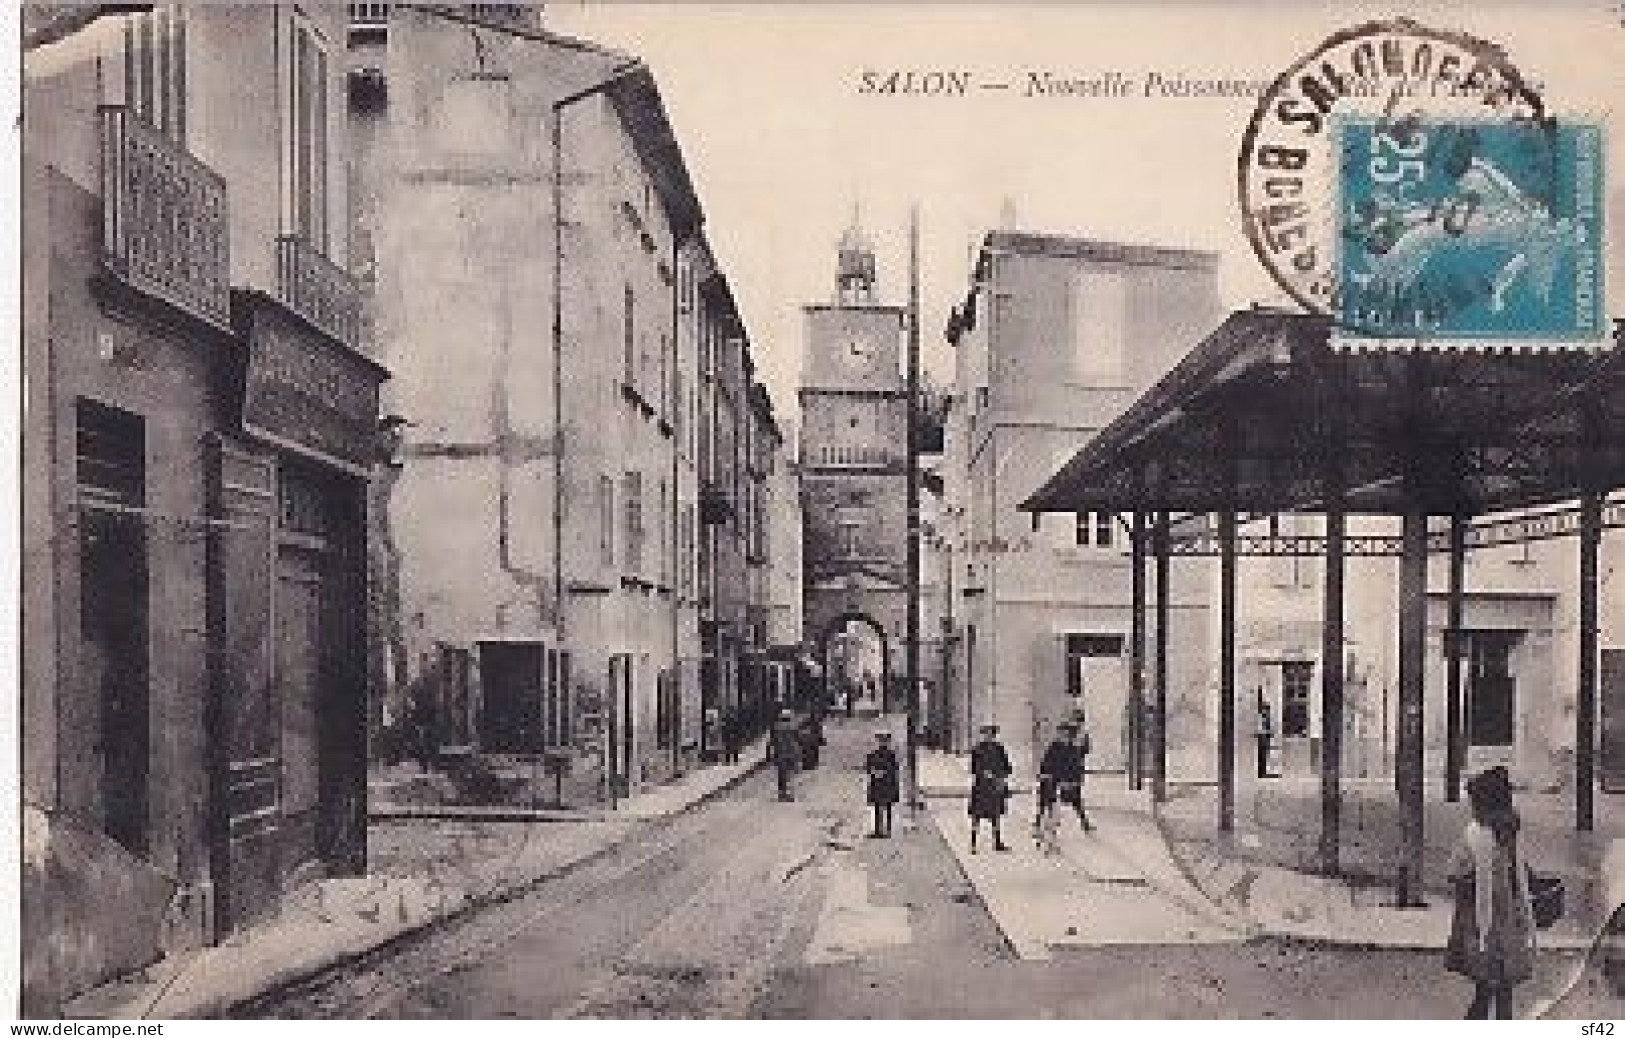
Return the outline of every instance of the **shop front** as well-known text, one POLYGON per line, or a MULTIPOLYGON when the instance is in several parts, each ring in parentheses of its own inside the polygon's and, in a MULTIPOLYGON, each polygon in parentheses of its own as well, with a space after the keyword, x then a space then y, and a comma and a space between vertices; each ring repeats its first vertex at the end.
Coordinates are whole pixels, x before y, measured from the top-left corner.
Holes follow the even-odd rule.
POLYGON ((210 554, 211 632, 218 648, 209 722, 217 924, 222 931, 234 930, 269 908, 283 891, 318 877, 359 873, 365 866, 369 608, 366 578, 367 474, 377 452, 377 400, 384 369, 266 295, 236 292, 233 318, 244 347, 236 428, 213 439, 209 468, 210 513, 219 521, 210 554))

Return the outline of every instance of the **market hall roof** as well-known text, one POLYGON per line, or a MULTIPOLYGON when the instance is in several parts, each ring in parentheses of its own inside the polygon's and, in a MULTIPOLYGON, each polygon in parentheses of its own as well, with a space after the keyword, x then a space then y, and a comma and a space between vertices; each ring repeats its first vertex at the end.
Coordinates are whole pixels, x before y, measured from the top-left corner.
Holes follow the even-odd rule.
POLYGON ((1437 514, 1478 514, 1570 500, 1587 488, 1604 491, 1625 486, 1625 350, 1554 348, 1545 344, 1511 343, 1494 348, 1350 349, 1332 342, 1332 323, 1318 316, 1264 309, 1235 311, 1164 377, 1089 442, 1020 507, 1032 512, 1138 508, 1177 511, 1286 511, 1317 508, 1330 466, 1340 468, 1350 511, 1394 515, 1415 504, 1437 514))

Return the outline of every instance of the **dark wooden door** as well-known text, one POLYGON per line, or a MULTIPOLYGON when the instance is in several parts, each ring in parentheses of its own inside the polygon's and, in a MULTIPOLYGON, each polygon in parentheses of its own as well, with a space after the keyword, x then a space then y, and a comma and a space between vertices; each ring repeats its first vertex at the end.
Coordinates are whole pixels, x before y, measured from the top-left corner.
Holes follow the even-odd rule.
POLYGON ((1467 633, 1467 707, 1469 744, 1475 746, 1509 746, 1514 742, 1516 710, 1515 679, 1511 669, 1511 654, 1519 636, 1516 631, 1472 631, 1467 633))
POLYGON ((274 903, 280 881, 280 721, 273 694, 272 613, 276 518, 276 473, 272 460, 223 439, 212 443, 210 475, 211 511, 216 520, 209 538, 209 599, 211 646, 211 695, 207 710, 208 750, 211 760, 211 866, 215 879, 216 928, 227 933, 251 921, 274 903))
POLYGON ((1602 649, 1600 654, 1599 685, 1601 717, 1601 732, 1599 766, 1602 788, 1609 793, 1625 792, 1625 649, 1602 649))
POLYGON ((321 553, 309 549, 284 547, 279 550, 277 587, 275 656, 281 771, 281 871, 284 881, 306 877, 321 860, 318 834, 322 787, 321 719, 324 696, 324 625, 326 591, 321 553))

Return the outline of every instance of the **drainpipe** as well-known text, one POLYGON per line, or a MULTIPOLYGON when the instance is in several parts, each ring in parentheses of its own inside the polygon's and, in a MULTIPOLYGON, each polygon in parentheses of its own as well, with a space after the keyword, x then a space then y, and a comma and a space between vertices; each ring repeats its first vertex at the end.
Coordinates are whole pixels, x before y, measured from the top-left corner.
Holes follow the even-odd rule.
POLYGON ((683 694, 680 652, 681 618, 680 540, 679 535, 681 522, 679 449, 681 437, 687 425, 671 420, 681 414, 683 403, 673 392, 682 357, 682 332, 680 251, 690 232, 672 234, 671 255, 672 288, 671 295, 672 329, 669 361, 671 368, 666 384, 668 416, 668 427, 672 428, 669 490, 666 502, 670 510, 666 548, 668 566, 666 574, 669 590, 671 639, 671 668, 668 693, 672 700, 674 730, 671 734, 671 756, 674 775, 682 772, 683 694))
POLYGON ((565 610, 563 606, 565 590, 563 567, 564 398, 563 393, 563 331, 564 217, 563 142, 562 121, 564 109, 588 97, 601 93, 625 77, 643 69, 641 60, 634 59, 615 68, 607 77, 592 85, 553 102, 551 134, 553 169, 552 193, 554 234, 553 293, 553 386, 555 415, 553 452, 554 457, 554 569, 556 628, 563 643, 565 610))

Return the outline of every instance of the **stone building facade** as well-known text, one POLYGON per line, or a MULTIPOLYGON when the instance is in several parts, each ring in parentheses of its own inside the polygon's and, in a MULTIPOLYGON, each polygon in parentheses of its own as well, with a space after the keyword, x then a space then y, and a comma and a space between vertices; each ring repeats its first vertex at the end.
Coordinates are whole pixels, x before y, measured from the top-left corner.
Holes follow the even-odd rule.
POLYGON ((548 31, 538 6, 369 7, 351 26, 351 117, 358 145, 356 240, 368 254, 370 314, 381 349, 399 369, 387 406, 404 420, 388 504, 390 584, 396 589, 388 688, 374 723, 398 757, 427 737, 426 765, 522 781, 543 757, 568 773, 571 803, 613 801, 693 767, 704 754, 704 708, 736 700, 749 588, 742 545, 751 345, 730 290, 705 238, 702 210, 654 77, 638 59, 548 31))
POLYGON ((333 7, 92 4, 25 8, 23 203, 25 209, 23 343, 28 398, 24 409, 22 779, 27 846, 23 879, 24 1004, 41 1009, 170 949, 215 941, 273 908, 282 893, 308 880, 365 867, 365 715, 369 681, 368 480, 379 451, 377 395, 386 371, 367 353, 348 253, 343 9, 333 7))
MULTIPOLYGON (((1127 756, 1131 566, 1125 517, 1109 514, 1032 516, 1016 509, 1066 459, 1175 363, 1213 324, 1218 313, 1215 255, 1187 250, 1110 243, 1046 234, 994 231, 983 240, 967 294, 950 326, 957 370, 943 466, 946 499, 955 516, 951 527, 954 657, 950 687, 968 704, 956 724, 998 723, 1013 755, 1026 762, 1061 718, 1082 716, 1092 735, 1092 768, 1123 769, 1127 756)), ((1208 568, 1197 560, 1172 568, 1168 738, 1172 772, 1210 769, 1208 568)))

